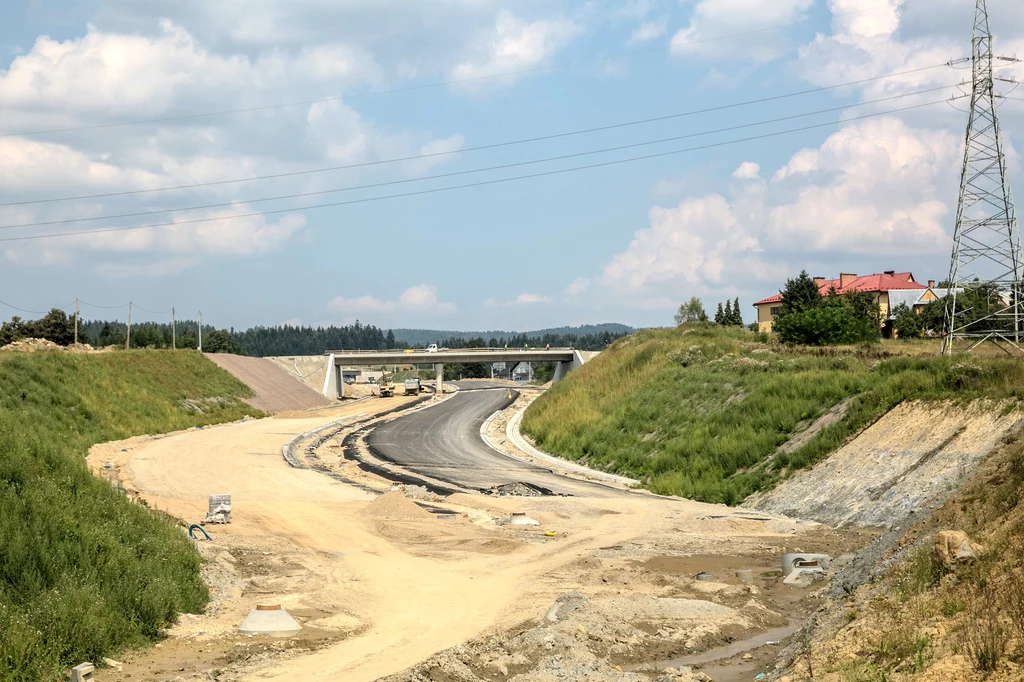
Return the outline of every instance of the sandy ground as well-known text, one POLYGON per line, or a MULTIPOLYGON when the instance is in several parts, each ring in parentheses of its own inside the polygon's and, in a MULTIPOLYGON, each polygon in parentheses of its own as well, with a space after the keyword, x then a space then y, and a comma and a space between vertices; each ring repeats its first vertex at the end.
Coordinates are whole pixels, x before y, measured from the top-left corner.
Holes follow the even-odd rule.
MULTIPOLYGON (((785 624, 793 604, 806 594, 772 592, 770 575, 755 586, 741 586, 731 573, 736 567, 775 567, 782 552, 804 545, 838 554, 858 540, 816 527, 747 510, 625 493, 601 498, 519 498, 458 494, 429 503, 431 508, 455 512, 454 518, 433 514, 397 491, 378 498, 391 484, 368 474, 352 486, 315 470, 291 468, 280 455, 282 446, 300 433, 343 419, 357 419, 407 403, 411 398, 367 399, 337 407, 95 446, 88 459, 95 471, 119 483, 142 502, 189 523, 205 518, 208 494, 232 494, 232 523, 206 526, 213 542, 199 542, 213 599, 205 615, 184 615, 162 643, 147 651, 126 654, 119 666, 98 670, 97 681, 200 679, 368 681, 399 673, 406 679, 502 679, 506 676, 416 678, 415 666, 473 641, 541 621, 559 595, 579 591, 590 606, 579 611, 595 622, 620 621, 624 635, 609 626, 606 640, 588 638, 604 666, 665 660, 722 644, 743 634, 785 624), (286 640, 238 636, 236 627, 257 603, 280 603, 305 626, 300 636, 286 640), (530 528, 506 525, 510 513, 523 510, 541 524, 530 528), (724 570, 713 584, 692 579, 702 566, 724 570), (664 621, 673 627, 650 627, 664 621)), ((545 679, 539 655, 528 679, 545 679)))

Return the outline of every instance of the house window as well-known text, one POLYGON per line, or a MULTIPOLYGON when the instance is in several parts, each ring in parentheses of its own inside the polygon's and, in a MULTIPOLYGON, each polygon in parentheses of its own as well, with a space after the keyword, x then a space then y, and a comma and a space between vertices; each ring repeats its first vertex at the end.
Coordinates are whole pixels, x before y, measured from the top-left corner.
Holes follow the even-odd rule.
POLYGON ((770 307, 770 315, 773 317, 777 316, 781 310, 781 306, 770 307))

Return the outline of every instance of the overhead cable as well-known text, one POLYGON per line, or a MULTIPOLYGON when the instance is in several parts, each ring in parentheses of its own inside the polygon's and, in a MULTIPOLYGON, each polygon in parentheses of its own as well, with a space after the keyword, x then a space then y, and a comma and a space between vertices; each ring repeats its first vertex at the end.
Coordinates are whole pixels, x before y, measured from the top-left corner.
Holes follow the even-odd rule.
POLYGON ((159 215, 172 212, 193 211, 230 207, 240 204, 251 204, 301 198, 435 180, 551 162, 659 144, 771 124, 859 107, 872 105, 912 96, 947 90, 959 84, 952 84, 858 103, 851 105, 846 105, 705 131, 599 149, 466 170, 345 187, 250 199, 238 199, 227 202, 116 214, 5 225, 0 225, 0 230, 70 224, 159 215))
POLYGON ((522 139, 494 143, 473 147, 374 161, 248 177, 155 188, 10 202, 0 202, 0 207, 109 198, 208 187, 298 176, 421 160, 562 138, 698 115, 717 112, 833 90, 922 72, 947 66, 942 63, 848 82, 738 102, 665 115, 656 117, 522 139))
POLYGON ((940 100, 833 121, 743 138, 657 153, 567 168, 451 186, 427 189, 403 193, 306 206, 214 217, 200 218, 142 225, 43 234, 39 234, 0 238, 0 242, 9 242, 79 236, 103 233, 121 232, 237 219, 366 203, 493 185, 541 177, 545 177, 669 156, 689 152, 721 147, 759 140, 866 119, 943 104, 946 100, 940 100))
MULTIPOLYGON (((673 42, 657 47, 628 51, 606 56, 575 60, 468 78, 446 80, 432 83, 301 101, 194 114, 61 128, 1 133, 0 137, 26 136, 74 132, 138 125, 146 125, 244 113, 251 113, 290 107, 400 93, 469 83, 552 70, 584 64, 607 61, 615 59, 738 38, 859 14, 892 8, 889 3, 847 12, 809 18, 789 23, 712 37, 680 42, 673 42)), ((922 0, 905 0, 904 6, 922 0)))
POLYGON ((129 307, 127 303, 119 305, 111 306, 105 306, 93 304, 79 299, 80 304, 95 308, 102 309, 116 309, 125 308, 129 307))
POLYGON ((146 313, 154 315, 162 315, 171 313, 173 309, 168 309, 164 311, 151 311, 141 307, 137 304, 133 304, 133 308, 146 313))

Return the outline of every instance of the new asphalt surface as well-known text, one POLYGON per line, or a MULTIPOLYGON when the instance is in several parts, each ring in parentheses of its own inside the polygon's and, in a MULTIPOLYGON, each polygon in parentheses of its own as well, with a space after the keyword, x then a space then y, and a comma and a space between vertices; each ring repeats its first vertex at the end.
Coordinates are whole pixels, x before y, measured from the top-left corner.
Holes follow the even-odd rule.
POLYGON ((489 384, 474 383, 460 386, 460 392, 438 405, 408 414, 373 429, 365 441, 376 455, 413 472, 465 488, 487 490, 496 486, 522 482, 558 495, 605 496, 619 493, 612 488, 555 474, 550 470, 497 452, 484 441, 479 430, 489 416, 510 403, 507 387, 491 388, 489 384))

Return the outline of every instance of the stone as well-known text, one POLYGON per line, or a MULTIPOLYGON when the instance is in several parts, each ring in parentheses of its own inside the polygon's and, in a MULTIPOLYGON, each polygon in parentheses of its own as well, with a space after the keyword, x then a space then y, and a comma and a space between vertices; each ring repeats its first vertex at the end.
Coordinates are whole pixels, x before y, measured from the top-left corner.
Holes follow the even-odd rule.
POLYGON ((947 530, 939 532, 936 536, 933 547, 935 558, 946 567, 950 568, 957 564, 971 562, 985 550, 983 546, 970 540, 966 533, 962 531, 951 531, 947 530))

